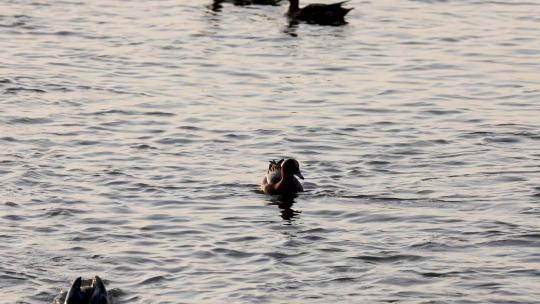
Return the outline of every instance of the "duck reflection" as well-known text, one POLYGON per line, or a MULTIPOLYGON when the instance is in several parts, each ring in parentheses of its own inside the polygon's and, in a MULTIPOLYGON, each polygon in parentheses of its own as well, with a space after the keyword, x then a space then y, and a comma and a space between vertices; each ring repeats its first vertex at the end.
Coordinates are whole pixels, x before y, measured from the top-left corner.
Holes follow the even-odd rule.
MULTIPOLYGON (((314 36, 318 35, 319 37, 323 32, 325 36, 330 36, 338 38, 346 38, 350 35, 347 29, 341 26, 330 26, 332 27, 327 27, 323 30, 317 29, 307 29, 303 31, 303 34, 313 35, 314 36)), ((299 36, 298 31, 299 27, 302 22, 294 19, 289 18, 288 22, 284 25, 281 32, 291 37, 296 38, 299 36)))
POLYGON ((297 195, 291 196, 283 196, 283 195, 272 199, 270 205, 276 205, 279 209, 280 207, 281 211, 280 214, 282 219, 291 223, 301 214, 301 211, 297 211, 292 208, 295 202, 294 199, 297 195))
POLYGON ((223 3, 227 3, 232 4, 238 6, 259 5, 267 5, 276 6, 280 4, 283 0, 213 0, 212 4, 209 5, 209 7, 212 11, 216 12, 220 12, 223 6, 223 3))
POLYGON ((293 19, 289 19, 289 21, 285 27, 283 31, 283 33, 284 33, 292 37, 298 37, 297 30, 299 23, 297 20, 293 19))

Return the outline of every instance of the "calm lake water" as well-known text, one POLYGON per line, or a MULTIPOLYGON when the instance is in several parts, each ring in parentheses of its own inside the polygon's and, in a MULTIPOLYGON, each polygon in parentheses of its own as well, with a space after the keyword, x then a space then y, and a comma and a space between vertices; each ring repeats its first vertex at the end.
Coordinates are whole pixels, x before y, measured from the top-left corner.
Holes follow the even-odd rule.
POLYGON ((441 1, 353 0, 347 6, 354 7, 345 26, 289 25, 283 14, 288 6, 211 6, 211 0, 179 1, 88 1, 0 0, 0 303, 52 303, 75 277, 101 275, 119 303, 540 303, 540 1, 441 1), (296 157, 304 174, 306 190, 288 207, 257 191, 269 159, 296 157))

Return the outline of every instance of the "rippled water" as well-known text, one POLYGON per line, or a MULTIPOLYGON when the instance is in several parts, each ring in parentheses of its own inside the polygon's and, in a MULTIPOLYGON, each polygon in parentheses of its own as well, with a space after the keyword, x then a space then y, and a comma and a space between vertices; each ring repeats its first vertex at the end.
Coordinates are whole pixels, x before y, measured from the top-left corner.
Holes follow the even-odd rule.
POLYGON ((540 298, 540 66, 539 1, 351 1, 347 26, 289 25, 283 15, 287 6, 212 6, 209 1, 4 1, 0 5, 0 281, 1 303, 49 303, 78 276, 91 277, 96 274, 106 279, 109 290, 117 290, 117 303, 537 303, 540 298), (294 157, 301 161, 306 190, 290 208, 257 191, 269 158, 294 157))

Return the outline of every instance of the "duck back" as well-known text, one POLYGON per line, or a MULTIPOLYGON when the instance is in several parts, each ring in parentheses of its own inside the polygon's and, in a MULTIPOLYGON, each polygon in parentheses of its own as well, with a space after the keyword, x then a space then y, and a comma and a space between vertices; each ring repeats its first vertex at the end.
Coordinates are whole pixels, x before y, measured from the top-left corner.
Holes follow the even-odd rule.
POLYGON ((314 23, 324 25, 339 25, 347 23, 344 18, 347 13, 354 8, 345 8, 341 6, 348 1, 339 2, 331 4, 310 4, 300 9, 293 9, 295 8, 289 10, 289 16, 294 19, 305 21, 309 23, 314 23))

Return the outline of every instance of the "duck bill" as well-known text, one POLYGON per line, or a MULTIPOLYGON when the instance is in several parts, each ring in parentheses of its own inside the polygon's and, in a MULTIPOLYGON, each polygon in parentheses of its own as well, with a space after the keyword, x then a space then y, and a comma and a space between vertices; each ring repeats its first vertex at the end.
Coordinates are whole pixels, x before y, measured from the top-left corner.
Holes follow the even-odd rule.
POLYGON ((304 180, 304 177, 300 171, 299 171, 295 173, 296 176, 303 180, 304 180))

